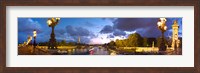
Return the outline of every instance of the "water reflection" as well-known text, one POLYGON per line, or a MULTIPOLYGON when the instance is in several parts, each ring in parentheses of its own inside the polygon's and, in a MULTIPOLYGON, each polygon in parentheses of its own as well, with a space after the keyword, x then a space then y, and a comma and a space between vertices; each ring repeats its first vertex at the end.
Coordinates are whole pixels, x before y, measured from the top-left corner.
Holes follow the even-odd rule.
POLYGON ((77 48, 71 49, 65 50, 67 49, 63 50, 59 50, 58 54, 59 53, 60 54, 73 55, 109 55, 109 52, 106 48, 102 47, 93 47, 89 48, 90 47, 81 49, 77 48))
POLYGON ((103 48, 95 47, 93 48, 94 52, 94 55, 109 55, 109 53, 106 48, 102 47, 103 48))

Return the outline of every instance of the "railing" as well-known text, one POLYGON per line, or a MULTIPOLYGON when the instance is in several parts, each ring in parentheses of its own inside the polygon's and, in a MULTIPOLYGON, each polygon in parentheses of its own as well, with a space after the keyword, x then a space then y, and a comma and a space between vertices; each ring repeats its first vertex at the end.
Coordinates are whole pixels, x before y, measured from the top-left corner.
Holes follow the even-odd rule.
POLYGON ((127 50, 131 49, 135 49, 137 53, 138 52, 158 52, 158 47, 153 47, 155 48, 151 47, 119 47, 119 49, 127 49, 127 50))
POLYGON ((40 54, 47 55, 49 54, 48 49, 43 47, 39 47, 37 46, 35 50, 36 52, 36 54, 40 54))

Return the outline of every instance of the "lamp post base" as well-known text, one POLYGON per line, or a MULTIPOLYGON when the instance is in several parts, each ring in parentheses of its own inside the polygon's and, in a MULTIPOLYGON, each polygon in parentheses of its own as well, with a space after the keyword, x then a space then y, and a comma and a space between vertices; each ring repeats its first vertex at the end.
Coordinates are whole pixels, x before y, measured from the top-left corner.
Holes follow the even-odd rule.
POLYGON ((167 46, 164 45, 166 44, 160 44, 159 49, 159 51, 166 51, 167 46))
POLYGON ((54 26, 52 26, 52 30, 51 37, 49 41, 48 49, 57 49, 57 45, 54 32, 54 26))
POLYGON ((48 47, 48 49, 57 49, 56 40, 57 39, 50 39, 48 47))
POLYGON ((49 41, 48 49, 57 49, 57 45, 55 37, 54 38, 52 37, 49 41))
POLYGON ((164 36, 162 36, 161 41, 161 43, 159 47, 159 52, 163 54, 165 54, 165 53, 167 46, 165 45, 164 36))

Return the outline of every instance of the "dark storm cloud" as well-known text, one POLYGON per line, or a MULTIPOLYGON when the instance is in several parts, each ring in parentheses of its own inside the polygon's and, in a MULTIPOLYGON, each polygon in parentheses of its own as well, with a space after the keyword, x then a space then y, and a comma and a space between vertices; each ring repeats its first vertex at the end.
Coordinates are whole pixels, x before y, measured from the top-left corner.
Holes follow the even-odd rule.
POLYGON ((36 30, 38 34, 39 33, 42 33, 43 32, 41 26, 39 25, 41 24, 36 21, 32 21, 34 20, 27 18, 29 19, 25 18, 21 18, 19 19, 18 20, 18 32, 23 32, 28 34, 32 34, 33 30, 36 30))
POLYGON ((69 36, 67 37, 71 37, 73 40, 73 41, 77 42, 79 37, 81 38, 81 43, 88 43, 91 41, 89 40, 98 36, 93 35, 95 34, 86 29, 81 27, 76 27, 69 25, 70 26, 66 26, 66 32, 69 36))
POLYGON ((65 29, 55 29, 55 36, 58 38, 63 39, 68 36, 65 35, 66 31, 65 29))
POLYGON ((45 39, 47 38, 45 37, 40 35, 43 33, 42 28, 39 22, 33 20, 29 18, 18 18, 18 43, 22 43, 26 41, 27 41, 28 36, 32 36, 33 34, 33 30, 36 30, 37 32, 37 37, 36 41, 38 41, 39 42, 44 40, 45 39), (43 38, 40 38, 41 37, 43 38))
POLYGON ((55 33, 57 33, 61 35, 65 35, 63 34, 66 33, 66 30, 64 29, 55 29, 55 33))
POLYGON ((146 37, 157 37, 161 36, 161 32, 156 28, 158 27, 147 27, 143 28, 139 28, 135 30, 135 31, 141 35, 141 36, 146 37))
POLYGON ((110 25, 104 26, 104 28, 99 32, 102 33, 113 33, 113 36, 124 36, 126 35, 125 31, 129 31, 129 32, 133 31, 137 31, 136 32, 141 34, 141 36, 146 37, 156 37, 161 35, 157 33, 161 32, 157 29, 157 26, 158 18, 119 18, 117 19, 112 19, 114 20, 113 23, 115 25, 111 26, 110 25))
POLYGON ((116 29, 113 33, 114 36, 125 36, 127 34, 123 31, 117 30, 116 29))
POLYGON ((107 38, 114 38, 114 35, 108 35, 107 38))
POLYGON ((135 29, 147 27, 153 27, 157 26, 157 23, 158 19, 154 18, 118 18, 118 19, 114 21, 114 26, 113 27, 122 31, 134 31, 135 29))
MULTIPOLYGON (((117 19, 113 22, 114 26, 113 24, 114 29, 119 30, 121 31, 121 34, 121 35, 125 35, 124 34, 122 31, 136 31, 138 33, 142 36, 145 37, 156 37, 161 35, 157 33, 161 32, 157 29, 157 26, 158 18, 119 18, 117 19)), ((120 33, 119 31, 112 34, 118 35, 115 33, 120 33)))
POLYGON ((112 33, 113 31, 113 27, 109 25, 105 25, 107 26, 104 26, 102 30, 99 32, 104 34, 105 33, 112 33))
MULTIPOLYGON (((159 19, 160 18, 119 18, 117 19, 113 22, 114 26, 113 24, 114 29, 117 29, 123 31, 136 31, 136 32, 141 34, 141 36, 146 37, 156 37, 161 36, 161 34, 160 29, 159 31, 157 27, 157 23, 159 19)), ((180 26, 180 24, 182 24, 182 18, 167 18, 166 26, 168 27, 166 32, 165 35, 169 35, 167 34, 171 32, 167 30, 173 29, 172 28, 172 25, 175 19, 176 20, 177 20, 180 26)), ((181 29, 178 31, 182 32, 182 25, 179 27, 181 29)))
POLYGON ((81 27, 75 27, 68 25, 70 26, 66 26, 66 32, 71 36, 90 36, 90 32, 86 29, 81 27))

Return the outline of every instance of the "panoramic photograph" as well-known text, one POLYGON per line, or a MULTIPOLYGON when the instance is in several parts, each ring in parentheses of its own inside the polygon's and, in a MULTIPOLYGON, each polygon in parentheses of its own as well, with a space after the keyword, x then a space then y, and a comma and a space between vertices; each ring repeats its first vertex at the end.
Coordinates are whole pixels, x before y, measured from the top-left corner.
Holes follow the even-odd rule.
POLYGON ((171 18, 167 17, 149 18, 117 18, 113 17, 97 18, 99 17, 91 18, 84 18, 82 17, 78 18, 60 17, 38 18, 19 17, 18 20, 18 49, 18 55, 182 55, 182 17, 175 17, 171 18))

